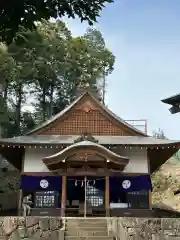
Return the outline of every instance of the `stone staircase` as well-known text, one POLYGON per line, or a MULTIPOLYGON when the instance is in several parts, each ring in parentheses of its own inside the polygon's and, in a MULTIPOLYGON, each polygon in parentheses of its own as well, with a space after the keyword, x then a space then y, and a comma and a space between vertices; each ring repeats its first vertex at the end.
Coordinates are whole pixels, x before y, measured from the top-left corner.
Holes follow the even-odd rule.
POLYGON ((65 240, 109 240, 113 240, 112 236, 109 236, 108 231, 106 218, 71 218, 70 220, 70 218, 66 220, 65 235, 65 240))

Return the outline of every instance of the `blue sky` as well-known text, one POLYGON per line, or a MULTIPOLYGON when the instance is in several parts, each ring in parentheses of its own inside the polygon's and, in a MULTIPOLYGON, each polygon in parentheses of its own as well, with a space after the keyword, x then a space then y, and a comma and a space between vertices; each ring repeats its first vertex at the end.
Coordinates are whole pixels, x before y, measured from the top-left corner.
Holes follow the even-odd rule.
MULTIPOLYGON (((117 114, 125 119, 148 119, 148 132, 151 133, 159 128, 163 129, 167 137, 171 139, 180 139, 180 114, 171 115, 168 110, 168 105, 161 103, 161 99, 168 97, 174 94, 180 93, 180 4, 180 0, 115 0, 115 4, 110 4, 103 10, 96 26, 102 33, 106 41, 108 47, 116 57, 115 71, 108 77, 108 84, 106 96, 107 106, 117 114)), ((65 20, 74 35, 82 35, 88 26, 87 23, 81 23, 77 20, 65 20)))

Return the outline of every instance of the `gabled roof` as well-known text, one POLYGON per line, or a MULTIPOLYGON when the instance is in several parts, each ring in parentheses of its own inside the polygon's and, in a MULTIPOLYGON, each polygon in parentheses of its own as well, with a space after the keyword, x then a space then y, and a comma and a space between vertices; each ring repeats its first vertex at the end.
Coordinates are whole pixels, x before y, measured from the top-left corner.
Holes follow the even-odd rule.
POLYGON ((99 107, 105 111, 108 115, 121 124, 122 124, 136 133, 142 136, 146 136, 148 135, 138 129, 129 124, 124 120, 118 116, 109 109, 97 99, 89 92, 87 91, 85 91, 84 94, 83 94, 80 96, 73 102, 67 107, 54 116, 37 127, 31 131, 26 134, 29 135, 30 135, 43 128, 51 124, 60 118, 65 114, 69 112, 78 102, 86 96, 88 95, 99 107))

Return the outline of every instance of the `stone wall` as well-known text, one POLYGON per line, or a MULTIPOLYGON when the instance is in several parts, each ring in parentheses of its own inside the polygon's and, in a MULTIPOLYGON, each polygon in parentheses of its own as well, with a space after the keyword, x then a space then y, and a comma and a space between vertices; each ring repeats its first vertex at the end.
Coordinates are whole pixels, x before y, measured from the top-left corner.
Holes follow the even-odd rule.
POLYGON ((61 218, 37 217, 26 217, 28 218, 20 217, 1 217, 0 220, 0 240, 19 240, 23 239, 32 240, 40 240, 38 239, 47 240, 49 239, 54 240, 64 240, 64 225, 65 225, 62 219, 61 218))
MULTIPOLYGON (((180 219, 156 219, 134 218, 107 218, 108 226, 108 231, 110 236, 117 240, 180 240, 180 219)), ((47 239, 56 240, 64 240, 65 220, 57 217, 26 217, 28 218, 20 217, 0 217, 0 240, 20 240, 24 239, 29 240, 49 240, 47 239)), ((89 239, 87 238, 83 238, 83 240, 89 239)), ((76 221, 75 217, 73 221, 76 221)))
POLYGON ((151 218, 153 219, 137 218, 113 218, 108 220, 108 229, 110 234, 118 240, 172 240, 179 240, 180 238, 180 219, 170 219, 166 218, 158 219, 151 218))

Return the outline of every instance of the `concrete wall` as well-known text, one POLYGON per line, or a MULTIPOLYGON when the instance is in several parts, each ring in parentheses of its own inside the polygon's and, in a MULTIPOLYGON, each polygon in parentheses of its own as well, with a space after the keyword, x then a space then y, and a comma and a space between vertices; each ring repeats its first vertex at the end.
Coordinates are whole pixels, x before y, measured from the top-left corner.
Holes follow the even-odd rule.
MULTIPOLYGON (((24 172, 49 172, 49 171, 46 166, 42 161, 43 158, 51 155, 59 151, 59 149, 33 148, 27 148, 25 153, 24 166, 24 172)), ((133 173, 148 173, 148 169, 147 150, 145 149, 141 150, 131 149, 122 149, 120 154, 124 156, 126 156, 130 158, 130 162, 129 163, 126 167, 124 171, 124 172, 133 173)))

